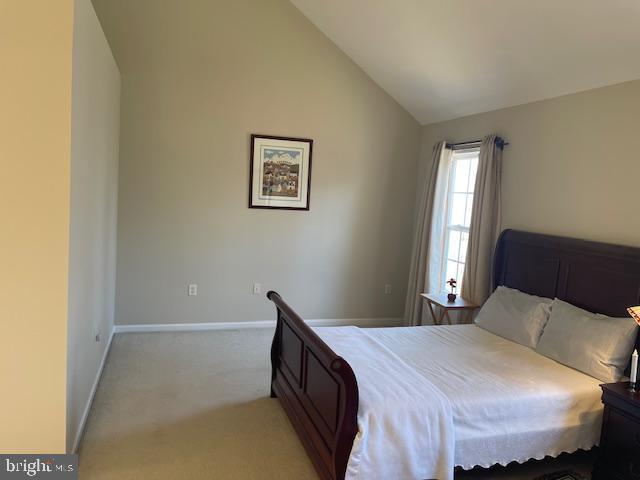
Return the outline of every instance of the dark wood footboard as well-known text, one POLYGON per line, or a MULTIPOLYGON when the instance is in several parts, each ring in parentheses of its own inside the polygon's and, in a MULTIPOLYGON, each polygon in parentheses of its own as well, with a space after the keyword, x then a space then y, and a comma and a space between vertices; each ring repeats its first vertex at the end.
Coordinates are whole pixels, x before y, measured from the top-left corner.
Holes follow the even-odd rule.
POLYGON ((304 445, 320 477, 324 480, 338 480, 344 478, 348 459, 357 430, 358 388, 355 376, 349 364, 332 350, 282 299, 278 293, 270 290, 266 295, 277 306, 277 325, 271 349, 272 374, 271 383, 271 397, 277 396, 304 445))

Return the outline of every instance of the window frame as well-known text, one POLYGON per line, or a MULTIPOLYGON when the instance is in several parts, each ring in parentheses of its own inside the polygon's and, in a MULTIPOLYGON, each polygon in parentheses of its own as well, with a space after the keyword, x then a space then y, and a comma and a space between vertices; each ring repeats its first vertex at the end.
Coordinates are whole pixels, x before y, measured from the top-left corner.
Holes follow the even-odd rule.
MULTIPOLYGON (((476 160, 476 176, 480 147, 472 147, 463 149, 454 150, 451 155, 451 163, 449 171, 449 177, 447 180, 447 192, 445 206, 445 222, 443 230, 444 240, 440 269, 440 276, 439 283, 442 293, 448 293, 446 283, 447 279, 447 266, 450 261, 456 263, 456 272, 458 272, 462 264, 463 271, 466 264, 466 257, 464 262, 459 261, 460 256, 455 260, 449 258, 449 251, 451 232, 458 232, 460 236, 458 247, 458 252, 462 244, 462 238, 463 234, 469 234, 469 226, 452 223, 453 201, 455 193, 463 193, 468 196, 471 195, 473 205, 473 195, 475 195, 475 188, 471 189, 471 175, 468 175, 466 192, 455 192, 455 182, 456 170, 458 166, 457 162, 464 159, 476 160)), ((462 278, 456 278, 457 282, 456 290, 459 292, 462 285, 462 278)), ((468 201, 465 201, 465 207, 463 221, 467 218, 468 201)), ((469 217, 471 219, 472 211, 469 217)))

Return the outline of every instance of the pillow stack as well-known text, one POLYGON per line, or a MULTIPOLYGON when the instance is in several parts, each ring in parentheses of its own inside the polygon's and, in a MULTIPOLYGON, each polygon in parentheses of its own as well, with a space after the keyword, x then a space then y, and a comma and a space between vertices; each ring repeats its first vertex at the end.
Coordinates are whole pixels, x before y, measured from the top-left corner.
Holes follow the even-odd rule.
POLYGON ((551 301, 550 299, 527 294, 507 287, 499 286, 482 307, 475 320, 476 324, 482 328, 502 337, 528 347, 535 348, 549 318, 551 301))
POLYGON ((637 325, 630 317, 614 318, 586 311, 556 298, 552 305, 551 315, 536 350, 539 353, 600 380, 607 383, 620 381, 628 364, 637 336, 637 325))
POLYGON ((615 318, 589 312, 558 299, 553 300, 526 294, 520 291, 499 286, 483 306, 474 322, 480 327, 502 337, 528 347, 549 358, 607 383, 620 381, 628 364, 638 333, 638 327, 630 317, 615 318))

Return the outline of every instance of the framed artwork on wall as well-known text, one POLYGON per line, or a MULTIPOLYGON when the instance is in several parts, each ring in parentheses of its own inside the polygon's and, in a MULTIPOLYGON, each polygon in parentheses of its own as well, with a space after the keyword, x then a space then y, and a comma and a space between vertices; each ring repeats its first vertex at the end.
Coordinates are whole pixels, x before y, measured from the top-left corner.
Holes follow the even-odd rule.
POLYGON ((271 136, 252 134, 251 139, 250 167, 249 208, 287 209, 296 210, 309 210, 311 179, 311 168, 313 140, 309 139, 271 136))

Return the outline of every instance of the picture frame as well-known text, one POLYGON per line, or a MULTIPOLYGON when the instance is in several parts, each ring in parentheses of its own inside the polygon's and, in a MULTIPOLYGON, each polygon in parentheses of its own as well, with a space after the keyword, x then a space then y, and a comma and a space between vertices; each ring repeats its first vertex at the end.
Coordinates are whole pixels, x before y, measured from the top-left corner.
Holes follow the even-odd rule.
POLYGON ((310 204, 311 176, 313 140, 304 138, 287 137, 252 134, 250 152, 249 204, 249 208, 268 209, 303 210, 309 210, 310 204))

